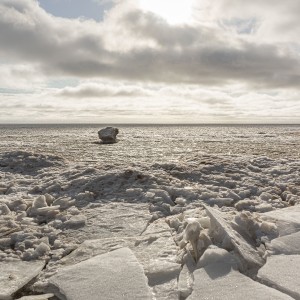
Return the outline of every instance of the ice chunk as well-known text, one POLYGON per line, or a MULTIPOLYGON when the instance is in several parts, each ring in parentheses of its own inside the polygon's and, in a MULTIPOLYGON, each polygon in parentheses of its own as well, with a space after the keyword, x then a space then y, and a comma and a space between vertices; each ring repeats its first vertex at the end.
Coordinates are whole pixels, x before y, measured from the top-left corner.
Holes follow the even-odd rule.
POLYGON ((55 199, 52 195, 46 193, 44 196, 45 196, 46 201, 49 206, 52 205, 52 204, 55 199))
POLYGON ((16 299, 19 300, 46 300, 53 297, 55 295, 51 293, 47 293, 49 294, 32 295, 28 296, 24 296, 20 298, 16 299))
POLYGON ((84 215, 77 215, 73 216, 68 220, 65 223, 64 221, 64 226, 68 228, 71 228, 76 229, 85 226, 85 225, 87 221, 87 217, 84 215))
POLYGON ((300 263, 300 255, 277 255, 268 257, 267 262, 258 272, 258 277, 270 285, 274 286, 278 289, 288 294, 296 299, 300 299, 300 287, 299 283, 300 273, 299 269, 300 263))
POLYGON ((276 224, 276 225, 278 229, 280 237, 281 236, 293 233, 300 231, 300 205, 298 206, 294 206, 276 210, 262 214, 260 215, 263 217, 268 220, 269 219, 276 224))
POLYGON ((210 246, 203 254, 197 264, 197 268, 202 268, 208 265, 213 263, 220 262, 228 264, 237 270, 238 264, 237 260, 234 255, 231 254, 227 251, 225 249, 219 248, 215 246, 210 246))
POLYGON ((75 200, 70 198, 58 198, 60 199, 56 199, 53 203, 53 205, 57 205, 60 206, 61 209, 66 209, 70 207, 75 204, 75 200))
POLYGON ((198 219, 198 221, 203 228, 210 228, 210 218, 208 217, 202 217, 198 219))
POLYGON ((203 229, 199 223, 200 222, 195 221, 191 221, 193 222, 188 223, 185 229, 184 234, 184 240, 191 243, 194 253, 195 260, 197 263, 199 253, 198 252, 198 243, 200 235, 201 230, 203 229))
POLYGON ((11 213, 11 212, 8 206, 4 203, 0 203, 0 215, 7 215, 11 213))
POLYGON ((152 299, 151 295, 143 269, 130 249, 126 248, 122 248, 102 255, 97 256, 72 266, 66 267, 59 270, 57 274, 50 278, 49 282, 53 288, 53 292, 59 297, 62 295, 69 300, 80 300, 85 299, 94 300, 103 299, 152 299))
POLYGON ((232 206, 234 201, 233 199, 229 198, 212 198, 207 201, 209 203, 207 204, 213 205, 217 205, 218 207, 227 206, 232 206))
POLYGON ((7 300, 12 299, 13 294, 15 293, 30 281, 38 275, 43 268, 45 264, 43 261, 33 261, 29 262, 19 261, 13 261, 9 262, 0 262, 0 300, 7 300))
POLYGON ((43 256, 49 252, 50 250, 50 249, 49 245, 45 244, 47 243, 41 242, 36 248, 34 252, 35 252, 35 256, 38 257, 43 256))
POLYGON ((44 207, 47 207, 48 205, 46 199, 47 198, 43 195, 40 196, 35 199, 34 200, 32 204, 32 207, 36 209, 44 207))
POLYGON ((235 204, 235 208, 240 211, 245 209, 254 208, 254 206, 259 204, 258 200, 252 199, 244 199, 239 201, 235 204))
POLYGON ((233 229, 229 223, 224 219, 222 215, 218 210, 208 207, 206 207, 207 214, 211 219, 211 230, 210 228, 211 233, 217 241, 223 243, 225 248, 231 245, 240 255, 246 264, 247 269, 257 268, 263 265, 264 261, 259 255, 255 248, 247 241, 237 232, 233 229), (227 245, 224 244, 224 240, 225 242, 227 245))
POLYGON ((273 254, 285 254, 287 255, 296 254, 300 255, 300 230, 299 232, 292 234, 284 236, 274 239, 269 243, 266 244, 267 251, 268 250, 272 251, 273 254))
POLYGON ((195 262, 193 258, 189 252, 188 252, 185 259, 185 264, 184 264, 179 276, 178 283, 178 289, 180 293, 180 299, 188 297, 191 294, 194 280, 193 273, 196 267, 195 262))
POLYGON ((54 215, 59 213, 59 210, 60 206, 56 205, 58 206, 51 206, 43 207, 36 209, 36 213, 41 216, 47 216, 51 215, 54 216, 54 215))
POLYGON ((153 259, 148 263, 146 272, 145 272, 148 278, 150 287, 151 286, 159 285, 162 283, 168 281, 168 280, 177 278, 179 274, 181 269, 181 265, 177 263, 173 262, 163 259, 153 259))
POLYGON ((267 212, 274 210, 273 206, 271 205, 273 204, 267 203, 262 203, 260 204, 255 206, 255 211, 258 212, 262 212, 260 213, 267 212))
POLYGON ((216 300, 229 300, 244 299, 267 300, 271 299, 274 300, 291 300, 292 298, 276 290, 259 283, 231 268, 230 264, 222 263, 215 263, 205 266, 204 268, 198 269, 194 272, 194 285, 192 294, 186 300, 197 300, 201 299, 216 300))

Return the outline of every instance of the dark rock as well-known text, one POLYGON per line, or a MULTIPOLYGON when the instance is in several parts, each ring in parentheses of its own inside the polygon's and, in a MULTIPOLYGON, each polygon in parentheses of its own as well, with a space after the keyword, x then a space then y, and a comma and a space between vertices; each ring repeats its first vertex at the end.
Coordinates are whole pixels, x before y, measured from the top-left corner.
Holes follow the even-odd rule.
POLYGON ((116 137, 119 132, 118 128, 111 127, 107 127, 98 131, 98 135, 101 140, 104 144, 107 144, 116 143, 117 141, 116 137))

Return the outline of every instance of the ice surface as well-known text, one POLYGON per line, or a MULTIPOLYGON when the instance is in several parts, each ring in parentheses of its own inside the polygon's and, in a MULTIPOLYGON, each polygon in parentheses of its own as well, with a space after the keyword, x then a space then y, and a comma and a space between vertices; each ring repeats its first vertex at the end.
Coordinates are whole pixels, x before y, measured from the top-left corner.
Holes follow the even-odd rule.
POLYGON ((130 249, 126 248, 122 248, 102 255, 96 256, 90 259, 74 265, 62 269, 49 280, 50 284, 55 287, 53 292, 63 300, 62 294, 67 300, 80 300, 84 299, 95 300, 100 298, 105 299, 151 299, 151 293, 147 284, 147 279, 144 274, 143 269, 130 249))
POLYGON ((246 276, 231 268, 230 264, 222 263, 214 263, 208 265, 201 269, 197 269, 194 273, 195 280, 192 294, 186 300, 197 300, 202 299, 221 300, 225 299, 229 300, 246 299, 271 300, 276 299, 292 299, 292 298, 276 290, 254 281, 246 276))
POLYGON ((296 254, 300 255, 300 231, 295 233, 277 238, 272 240, 271 242, 266 244, 266 248, 272 252, 272 254, 285 254, 287 255, 296 254))
POLYGON ((99 126, 0 126, 0 262, 7 263, 22 260, 45 259, 48 265, 26 288, 26 293, 44 293, 49 279, 64 266, 70 266, 93 257, 125 247, 130 248, 144 269, 150 289, 156 299, 176 299, 188 296, 193 290, 193 270, 187 258, 193 252, 190 243, 185 243, 184 234, 189 222, 198 222, 202 226, 197 245, 201 263, 228 256, 226 249, 238 262, 240 271, 252 276, 247 267, 256 269, 261 265, 260 257, 267 257, 272 253, 293 253, 297 251, 298 243, 296 232, 300 231, 299 216, 300 193, 299 180, 300 171, 299 153, 295 150, 300 143, 299 126, 258 127, 254 126, 189 126, 190 135, 186 137, 186 127, 168 126, 120 126, 120 142, 109 146, 97 143, 99 126), (207 215, 204 205, 212 205, 213 217, 207 215), (222 247, 219 254, 211 250, 210 245, 222 247))
POLYGON ((145 231, 141 235, 124 237, 124 235, 119 237, 94 240, 86 240, 73 252, 61 260, 64 265, 68 265, 80 262, 96 255, 107 253, 107 252, 124 247, 129 247, 133 252, 143 267, 146 275, 157 299, 162 299, 165 297, 173 297, 174 294, 178 296, 177 279, 181 269, 181 265, 177 261, 177 253, 178 249, 172 237, 170 229, 164 220, 158 220, 149 225, 145 231))
POLYGON ((25 261, 13 261, 9 262, 0 262, 0 300, 8 300, 12 299, 13 295, 14 294, 31 280, 38 275, 45 265, 45 262, 41 261, 23 262, 25 261))
POLYGON ((300 205, 296 206, 293 206, 265 213, 263 216, 265 216, 267 220, 269 218, 273 220, 278 228, 278 229, 280 236, 293 233, 299 231, 300 231, 300 205))
POLYGON ((265 282, 288 294, 296 299, 300 299, 299 271, 300 263, 300 255, 276 255, 268 257, 266 264, 260 269, 257 276, 265 282))

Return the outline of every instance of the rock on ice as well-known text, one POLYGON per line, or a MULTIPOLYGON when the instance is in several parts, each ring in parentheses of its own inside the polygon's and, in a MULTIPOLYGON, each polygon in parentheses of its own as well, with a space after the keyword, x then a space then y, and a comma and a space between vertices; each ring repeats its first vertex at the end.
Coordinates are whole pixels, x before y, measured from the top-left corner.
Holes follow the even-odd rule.
POLYGON ((115 143, 117 142, 116 137, 119 132, 118 128, 110 127, 106 127, 106 128, 99 130, 98 133, 99 139, 101 139, 103 143, 108 144, 115 143))

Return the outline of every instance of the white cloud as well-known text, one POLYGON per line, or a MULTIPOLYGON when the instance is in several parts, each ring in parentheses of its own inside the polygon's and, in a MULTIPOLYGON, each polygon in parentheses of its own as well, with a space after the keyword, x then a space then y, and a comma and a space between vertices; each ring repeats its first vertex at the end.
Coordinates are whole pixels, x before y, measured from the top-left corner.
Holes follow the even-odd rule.
POLYGON ((193 20, 185 24, 170 24, 161 17, 151 12, 139 9, 137 0, 114 1, 115 5, 105 16, 103 23, 90 20, 57 18, 43 11, 36 0, 1 0, 0 5, 0 56, 4 58, 0 65, 0 101, 5 112, 20 119, 22 109, 29 112, 30 119, 40 121, 47 116, 54 121, 64 114, 70 122, 78 119, 88 120, 87 116, 94 116, 93 121, 100 122, 111 114, 117 120, 156 120, 166 120, 172 122, 186 119, 197 122, 218 121, 231 121, 234 117, 246 120, 272 120, 278 122, 289 117, 293 120, 299 117, 300 47, 298 40, 300 32, 299 3, 293 0, 282 1, 272 0, 247 2, 240 0, 201 0, 194 3, 193 20), (46 82, 71 78, 79 85, 50 89, 46 82), (15 89, 35 91, 35 95, 29 100, 28 95, 16 95, 15 89), (4 90, 11 89, 10 96, 4 90))

